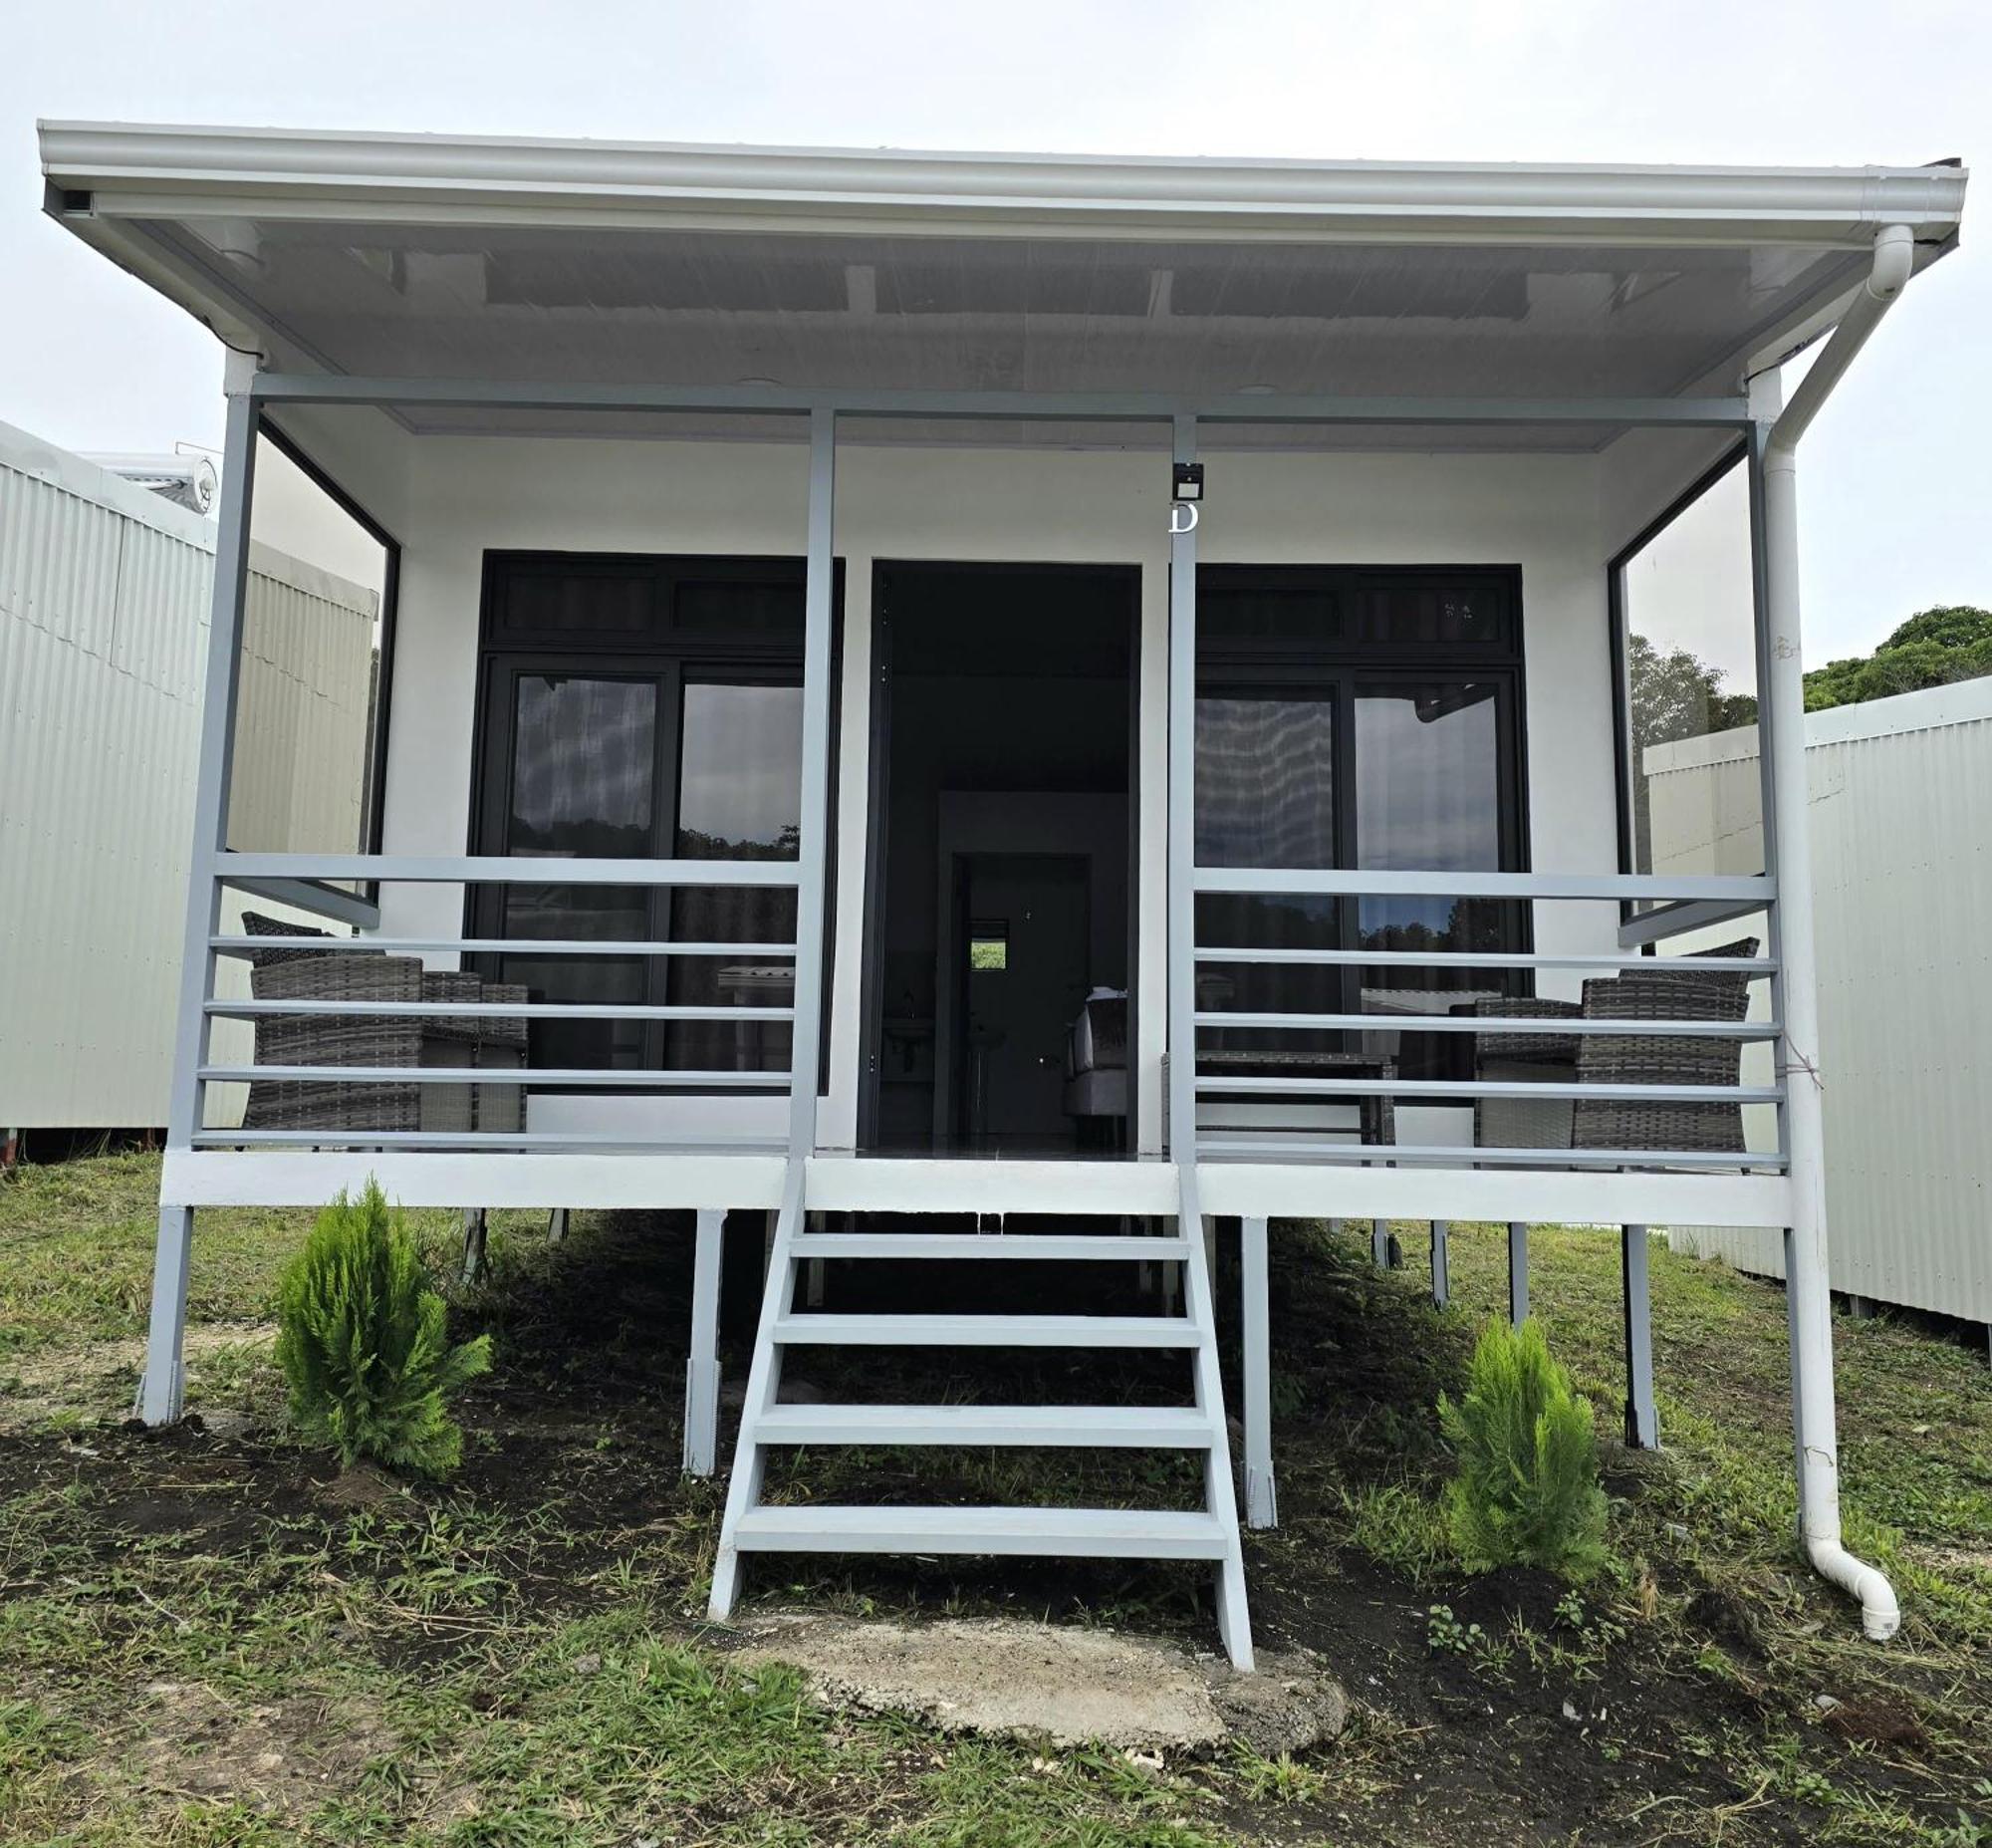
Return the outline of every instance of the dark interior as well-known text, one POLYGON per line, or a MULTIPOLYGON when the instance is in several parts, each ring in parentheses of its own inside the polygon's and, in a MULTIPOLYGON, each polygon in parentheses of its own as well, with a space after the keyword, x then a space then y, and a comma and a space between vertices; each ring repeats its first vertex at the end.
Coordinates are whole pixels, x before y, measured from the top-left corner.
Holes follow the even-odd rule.
POLYGON ((1068 1030, 1095 989, 1126 990, 1132 960, 1129 907, 1133 678, 1139 573, 1120 568, 880 564, 874 594, 876 827, 868 908, 867 1100, 861 1137, 868 1147, 1066 1151, 1121 1147, 1126 1118, 1073 1108, 1100 1098, 1067 1089, 1068 1030))

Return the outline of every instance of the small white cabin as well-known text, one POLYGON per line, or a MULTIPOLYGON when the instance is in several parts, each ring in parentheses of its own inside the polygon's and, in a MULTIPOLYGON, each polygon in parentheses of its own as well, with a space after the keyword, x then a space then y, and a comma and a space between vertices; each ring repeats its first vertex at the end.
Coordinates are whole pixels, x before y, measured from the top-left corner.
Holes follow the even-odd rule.
MULTIPOLYGON (((1756 170, 930 154, 53 124, 42 130, 50 212, 236 348, 180 1035, 145 1413, 175 1417, 189 1219, 209 1202, 316 1202, 371 1173, 410 1204, 695 1207, 715 1249, 724 1212, 776 1215, 712 1606, 726 1614, 745 1553, 784 1550, 1094 1554, 1209 1559, 1232 1658, 1250 1663, 1250 1630, 1202 1225, 1237 1222, 1245 1248, 1246 1514, 1274 1518, 1263 1304, 1268 1219, 1318 1215, 1430 1221, 1441 1289, 1447 1219, 1512 1221, 1522 1309, 1530 1219, 1625 1227, 1630 1433, 1651 1441, 1643 1310, 1646 1223, 1790 1227, 1807 1545, 1885 1635, 1893 1593, 1839 1545, 1809 921, 1804 806, 1786 785, 1801 744, 1794 457, 1797 438, 1895 296, 1955 239, 1966 180, 1956 167, 1756 170), (218 829, 228 778, 252 432, 267 424, 312 459, 395 550, 382 816, 368 851, 233 852, 218 829), (1713 875, 1645 867, 1627 740, 1622 567, 1704 484, 1744 469, 1753 560, 1739 602, 1768 731, 1762 864, 1713 875), (761 1458, 777 1444, 877 1443, 1171 1445, 1204 1455, 1202 1512, 761 1506, 761 1458), (791 1407, 779 1389, 788 1349, 888 1343, 1167 1347, 1191 1370, 1190 1409, 791 1407), (1144 1259, 1181 1283, 1137 1315, 980 1316, 841 1314, 819 1266, 956 1258, 1144 1259), (357 935, 284 950, 221 926, 229 890, 310 906, 357 935), (213 1022, 256 1021, 254 1061, 216 1057, 213 1022), (1824 337, 1825 352, 1782 409, 1780 364, 1824 337), (211 1114, 211 1089, 246 1082, 244 1125, 211 1114), (248 958, 253 997, 220 999, 215 970, 248 958), (1679 955, 1682 933, 1720 924, 1720 954, 1679 955), (1745 1082, 1742 1048, 1777 1046, 1768 1080, 1745 1082)), ((694 1302, 689 1456, 709 1455, 711 1302, 694 1302)))

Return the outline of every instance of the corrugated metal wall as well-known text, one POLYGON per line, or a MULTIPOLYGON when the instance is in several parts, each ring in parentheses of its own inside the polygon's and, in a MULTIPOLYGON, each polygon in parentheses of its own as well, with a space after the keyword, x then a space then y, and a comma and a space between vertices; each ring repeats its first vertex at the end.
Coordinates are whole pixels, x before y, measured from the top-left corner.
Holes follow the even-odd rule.
MULTIPOLYGON (((0 425, 0 1127, 146 1125, 164 1123, 184 913, 184 886, 214 537, 210 523, 8 426, 0 425)), ((252 560, 232 835, 235 845, 337 849, 358 844, 375 595, 258 546, 252 560)))
MULTIPOLYGON (((1829 1206, 1834 1287, 1873 1299, 1992 1323, 1992 677, 1809 715, 1808 755, 1820 971, 1829 1206)), ((1754 732, 1649 751, 1656 863, 1667 816, 1666 865, 1683 871, 1736 850, 1707 819, 1736 811, 1725 782, 1755 786, 1754 732)), ((1780 1241, 1762 1228, 1705 1228, 1675 1233, 1675 1244, 1773 1275, 1782 1274, 1780 1241)))

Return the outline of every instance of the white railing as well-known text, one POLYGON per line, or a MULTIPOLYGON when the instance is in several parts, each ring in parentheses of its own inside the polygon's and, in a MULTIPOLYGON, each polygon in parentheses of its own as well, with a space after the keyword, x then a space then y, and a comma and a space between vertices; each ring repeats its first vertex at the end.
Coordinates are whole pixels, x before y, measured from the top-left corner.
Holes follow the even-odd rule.
POLYGON ((341 885, 377 883, 475 887, 544 885, 670 889, 799 889, 801 867, 796 861, 650 860, 235 853, 219 858, 204 979, 199 1057, 175 1082, 190 1087, 194 1148, 261 1147, 526 1151, 559 1148, 780 1148, 788 1142, 788 1123, 740 1129, 707 1124, 683 1133, 526 1129, 523 1097, 530 1092, 793 1094, 817 1075, 799 1073, 792 1038, 789 1064, 770 1069, 531 1068, 521 1054, 516 1064, 237 1063, 211 1056, 210 1027, 219 1020, 590 1020, 796 1025, 796 1004, 374 998, 361 993, 335 998, 228 996, 216 992, 219 961, 302 947, 315 955, 520 955, 576 957, 714 958, 790 965, 793 993, 815 996, 816 984, 801 982, 796 941, 618 939, 457 934, 269 935, 222 930, 220 891, 231 888, 341 924, 377 922, 378 908, 341 885), (520 1101, 519 1128, 369 1128, 333 1120, 278 1128, 208 1126, 208 1087, 288 1083, 338 1086, 340 1099, 358 1098, 369 1087, 434 1087, 514 1094, 520 1101))
MULTIPOLYGON (((1189 1017, 1198 1043, 1190 1091, 1198 1101, 1198 1156, 1231 1160, 1309 1160, 1342 1164, 1776 1172, 1784 1169, 1782 1076, 1767 1084, 1585 1079, 1574 1064, 1570 1078, 1480 1078, 1478 1065, 1498 1062, 1502 1040, 1654 1041, 1735 1042, 1737 1049, 1780 1039, 1776 954, 1648 956, 1621 938, 1618 949, 1570 950, 1277 947, 1209 941, 1194 933, 1188 958, 1191 981, 1207 985, 1208 972, 1249 965, 1434 971, 1453 983, 1463 973, 1487 971, 1493 991, 1460 996, 1487 1001, 1487 1012, 1307 1011, 1207 1005, 1202 990, 1189 1017), (1775 1148, 1635 1146, 1602 1137, 1592 1146, 1472 1140, 1447 1146, 1397 1142, 1377 1099, 1426 1106, 1472 1106, 1478 1122, 1489 1105, 1570 1105, 1567 1136, 1583 1106, 1735 1107, 1739 1146, 1742 1106, 1771 1106, 1777 1127, 1775 1148), (1632 972, 1719 974, 1772 984, 1769 1018, 1681 1018, 1614 1013, 1604 990, 1597 1011, 1556 1017, 1496 1012, 1509 976, 1536 971, 1576 971, 1596 980, 1632 972), (1471 1035, 1481 1051, 1472 1078, 1398 1077, 1393 1053, 1380 1049, 1404 1034, 1471 1035), (1230 1064, 1259 1070, 1216 1070, 1209 1035, 1226 1030, 1275 1036, 1273 1049, 1224 1049, 1230 1064), (1345 1051, 1280 1051, 1277 1038, 1286 1035, 1343 1035, 1345 1051), (1329 1102, 1366 1105, 1357 1125, 1319 1128, 1329 1102), (1243 1129, 1257 1109, 1264 1119, 1243 1129)), ((1409 899, 1669 907, 1683 930, 1774 910, 1776 882, 1769 878, 1198 868, 1192 874, 1194 896, 1286 900, 1409 899)), ((1674 1120, 1705 1125, 1706 1110, 1674 1120)))

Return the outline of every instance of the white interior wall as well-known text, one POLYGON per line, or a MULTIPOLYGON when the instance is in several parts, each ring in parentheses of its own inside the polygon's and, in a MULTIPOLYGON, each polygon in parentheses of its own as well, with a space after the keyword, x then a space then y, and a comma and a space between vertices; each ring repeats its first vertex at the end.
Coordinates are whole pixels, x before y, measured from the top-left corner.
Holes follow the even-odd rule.
MULTIPOLYGON (((1618 868, 1605 565, 1618 502, 1600 499, 1607 473, 1596 456, 1213 454, 1199 548, 1208 563, 1517 564, 1522 568, 1533 866, 1542 871, 1610 872, 1618 868)), ((806 449, 798 443, 685 443, 480 437, 408 441, 384 848, 389 853, 461 854, 466 844, 482 554, 488 547, 801 555, 807 499, 806 449)), ((839 451, 836 549, 847 565, 839 779, 840 883, 834 928, 834 1006, 829 1028, 832 1086, 821 1117, 824 1146, 850 1147, 856 1128, 872 564, 877 558, 1133 564, 1141 568, 1140 908, 1145 921, 1166 916, 1166 467, 1162 452, 1002 451, 849 445, 839 451)), ((387 888, 383 928, 445 935, 461 926, 461 892, 453 888, 387 888)), ((1539 947, 1602 947, 1615 940, 1616 907, 1562 905, 1540 909, 1539 947)), ((1139 1146, 1159 1146, 1160 1036, 1149 1030, 1135 1089, 1139 1146)), ((1142 1020, 1157 1023, 1165 1014, 1165 943, 1149 929, 1136 979, 1142 1020)), ((1548 993, 1576 987, 1545 978, 1548 993)))

